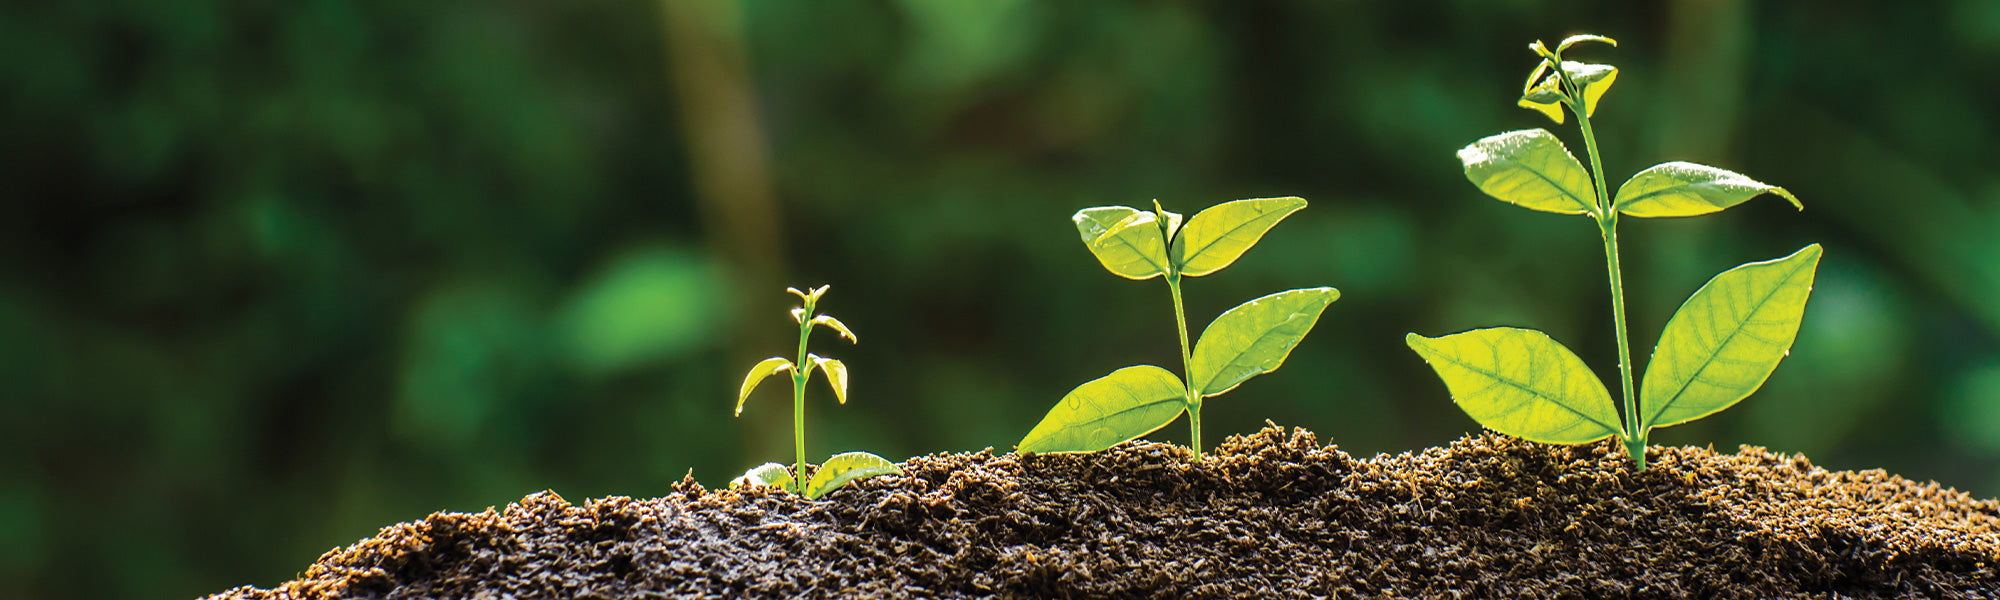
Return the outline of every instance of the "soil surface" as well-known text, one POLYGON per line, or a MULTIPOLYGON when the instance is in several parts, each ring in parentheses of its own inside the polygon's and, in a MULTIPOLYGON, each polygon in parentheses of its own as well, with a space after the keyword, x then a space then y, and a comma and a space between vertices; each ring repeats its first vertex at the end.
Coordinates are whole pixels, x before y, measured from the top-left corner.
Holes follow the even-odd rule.
POLYGON ((1357 460, 1301 431, 1273 427, 1230 439, 1196 464, 1186 448, 1140 441, 1089 455, 935 454, 903 462, 906 475, 866 479, 816 502, 767 488, 707 491, 688 479, 660 499, 602 498, 575 505, 548 491, 481 514, 437 513, 324 555, 299 578, 270 590, 242 587, 210 598, 626 598, 765 597, 1300 598, 1329 597, 1512 598, 2000 598, 2000 503, 1880 472, 1829 472, 1798 458, 1748 446, 1733 455, 1700 448, 1652 448, 1650 470, 1640 474, 1607 443, 1568 447, 1532 444, 1493 434, 1469 436, 1444 447, 1357 460))

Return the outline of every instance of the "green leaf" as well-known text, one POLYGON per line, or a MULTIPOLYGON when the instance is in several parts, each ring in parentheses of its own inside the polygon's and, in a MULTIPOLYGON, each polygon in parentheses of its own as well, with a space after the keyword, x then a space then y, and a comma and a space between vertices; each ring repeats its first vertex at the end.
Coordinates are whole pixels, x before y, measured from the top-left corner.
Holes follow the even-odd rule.
POLYGON ((1513 328, 1489 328, 1429 339, 1413 333, 1406 336, 1407 344, 1425 358, 1448 387, 1460 408, 1486 428, 1531 441, 1560 444, 1581 444, 1620 433, 1619 418, 1607 389, 1574 353, 1539 331, 1513 328))
POLYGON ((1155 213, 1139 211, 1128 207, 1098 207, 1081 210, 1073 218, 1086 245, 1107 269, 1117 275, 1131 279, 1142 280, 1164 274, 1168 268, 1167 247, 1155 213))
POLYGON ((1642 388, 1641 421, 1647 430, 1686 422, 1723 410, 1753 393, 1769 377, 1795 340, 1822 252, 1820 245, 1812 244, 1787 257, 1742 265, 1717 275, 1689 298, 1667 324, 1644 376, 1642 388))
POLYGON ((1183 276, 1200 276, 1215 272, 1234 262, 1278 222, 1307 205, 1306 201, 1296 197, 1239 200, 1216 205, 1197 213, 1171 241, 1171 255, 1183 276))
POLYGON ((1586 116, 1593 116, 1598 101, 1616 80, 1618 70, 1610 65, 1581 63, 1573 61, 1564 61, 1563 67, 1574 84, 1582 90, 1586 116))
POLYGON ((1201 334, 1188 366, 1190 377, 1199 395, 1203 397, 1218 395, 1235 387, 1251 377, 1276 370, 1312 327, 1325 309, 1339 297, 1339 292, 1330 286, 1284 291, 1250 301, 1229 310, 1218 317, 1201 334))
POLYGON ((1769 185, 1730 171, 1698 164, 1677 161, 1657 165, 1635 174, 1618 189, 1614 204, 1620 212, 1637 217, 1676 217, 1700 215, 1720 211, 1765 193, 1780 195, 1802 211, 1804 205, 1792 194, 1783 188, 1769 185))
POLYGON ((1560 88, 1559 79, 1553 76, 1542 78, 1548 67, 1548 61, 1543 61, 1530 76, 1529 84, 1524 87, 1523 95, 1516 105, 1540 112, 1557 124, 1561 124, 1566 120, 1562 102, 1567 99, 1560 88))
POLYGON ((748 471, 730 482, 730 488, 761 485, 778 487, 790 491, 796 491, 796 485, 793 476, 784 465, 776 463, 766 463, 748 471))
POLYGON ((793 368, 793 363, 788 359, 781 357, 773 357, 761 361, 750 370, 740 388, 739 401, 735 408, 735 415, 740 416, 745 400, 761 381, 767 377, 793 368))
POLYGON ((817 499, 857 479, 894 474, 900 475, 904 472, 893 463, 881 457, 865 452, 849 452, 833 456, 817 469, 804 490, 804 495, 810 499, 817 499))
POLYGON ((812 319, 811 324, 825 326, 834 330, 840 335, 850 340, 851 343, 858 343, 856 336, 843 323, 831 316, 822 314, 817 316, 812 319))
POLYGON ((1481 139, 1457 152, 1468 178, 1484 192, 1500 200, 1536 210, 1568 214, 1590 214, 1594 209, 1594 189, 1589 175, 1555 136, 1542 129, 1509 132, 1481 139))
POLYGON ((825 374, 829 384, 833 389, 840 404, 845 404, 848 384, 848 372, 843 363, 839 360, 809 355, 809 360, 813 361, 825 374))
POLYGON ((1604 43, 1616 47, 1618 42, 1610 38, 1598 35, 1590 34, 1572 35, 1560 42, 1555 52, 1560 54, 1576 44, 1586 42, 1595 42, 1604 43))
POLYGON ((1102 378, 1085 383, 1070 391, 1016 447, 1021 452, 1095 452, 1150 433, 1172 422, 1186 407, 1186 389, 1175 375, 1159 367, 1148 365, 1121 368, 1102 378))

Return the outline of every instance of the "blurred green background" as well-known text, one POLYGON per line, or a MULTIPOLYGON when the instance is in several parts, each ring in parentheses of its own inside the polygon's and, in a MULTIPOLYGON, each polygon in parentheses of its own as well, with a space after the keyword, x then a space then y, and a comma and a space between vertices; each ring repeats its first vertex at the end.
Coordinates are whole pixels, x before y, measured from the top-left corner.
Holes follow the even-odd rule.
MULTIPOLYGON (((1713 273, 1821 241, 1828 252, 1794 352, 1759 394, 1730 412, 1656 434, 1656 444, 1761 444, 1840 469, 1879 468, 1993 497, 2000 487, 2000 5, 1988 0, 1921 2, 1073 2, 997 0, 256 3, 249 1, 9 3, 0 15, 0 491, 0 598, 183 598, 292 577, 322 552, 436 510, 475 511, 551 487, 570 498, 658 495, 687 472, 714 488, 753 464, 792 456, 786 394, 761 390, 739 420, 729 414, 741 373, 759 357, 792 352, 787 285, 834 284, 822 306, 860 334, 859 346, 821 334, 814 350, 846 360, 854 376, 847 407, 816 389, 809 398, 808 457, 861 449, 889 456, 1011 447, 1068 388, 1131 363, 1179 366, 1165 284, 1112 277, 1081 246, 1068 219, 1079 207, 1159 201, 1183 213, 1235 198, 1298 194, 1312 201, 1231 269, 1187 285, 1194 327, 1236 303, 1280 289, 1331 284, 1345 292, 1283 368, 1208 405, 1207 438, 1254 431, 1265 419, 1309 428, 1357 456, 1427 448, 1476 429, 1401 337, 1506 324, 1545 329, 1609 377, 1615 362, 1600 244, 1587 219, 1530 212, 1486 198, 1465 181, 1453 152, 1474 139, 1514 128, 1549 127, 1578 149, 1578 136, 1512 104, 1534 59, 1526 42, 1594 31, 1623 42, 1577 54, 1624 69, 1597 120, 1610 181, 1667 159, 1713 163, 1795 191, 1808 210, 1765 198, 1704 219, 1628 220, 1623 229, 1635 359, 1642 361, 1674 308, 1713 273)), ((1185 443, 1184 423, 1152 437, 1185 443)))

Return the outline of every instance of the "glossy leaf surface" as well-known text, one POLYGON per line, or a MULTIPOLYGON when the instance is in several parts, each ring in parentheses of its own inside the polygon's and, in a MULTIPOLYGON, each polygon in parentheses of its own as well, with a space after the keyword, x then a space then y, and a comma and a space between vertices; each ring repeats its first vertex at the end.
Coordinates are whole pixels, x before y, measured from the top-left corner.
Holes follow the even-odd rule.
POLYGON ((1717 275, 1687 300, 1668 323, 1644 376, 1640 420, 1648 428, 1672 425, 1697 419, 1729 407, 1755 391, 1769 377, 1795 340, 1822 252, 1820 245, 1812 244, 1787 257, 1742 265, 1717 275))
POLYGON ((1073 218, 1085 244, 1102 265, 1114 274, 1131 279, 1141 280, 1164 274, 1168 267, 1167 246, 1155 213, 1123 207, 1099 207, 1080 210, 1073 218))
POLYGON ((1600 98, 1608 91, 1616 79, 1619 70, 1609 65, 1564 61, 1563 68, 1577 87, 1582 90, 1586 115, 1592 116, 1600 98))
POLYGON ((810 499, 817 499, 855 480, 870 477, 893 474, 902 474, 902 470, 893 463, 881 457, 865 452, 847 452, 830 457, 825 463, 817 469, 804 489, 803 494, 810 499))
POLYGON ((1587 214, 1593 211, 1595 194, 1589 175, 1556 137, 1545 130, 1535 129, 1509 132, 1481 139, 1457 152, 1468 178, 1484 192, 1495 198, 1531 209, 1566 214, 1587 214))
POLYGON ((1780 195, 1802 211, 1804 205, 1792 194, 1783 188, 1769 185, 1730 171, 1698 164, 1678 161, 1657 165, 1634 175, 1619 188, 1614 205, 1624 214, 1639 217, 1675 217, 1701 215, 1726 209, 1765 193, 1780 195))
POLYGON ((1172 422, 1186 408, 1185 389, 1179 379, 1167 370, 1152 365, 1140 365, 1120 369, 1104 377, 1082 384, 1067 394, 1019 444, 1018 449, 1024 452, 1094 452, 1148 434, 1172 422))
POLYGON ((1309 331, 1326 308, 1340 296, 1335 288, 1321 287, 1283 291, 1249 301, 1227 311, 1215 319, 1200 336, 1188 366, 1190 377, 1199 395, 1205 397, 1223 393, 1254 376, 1276 370, 1309 331))
POLYGON ((730 484, 731 488, 756 485, 763 485, 777 487, 790 491, 796 491, 795 481, 789 470, 783 465, 776 463, 766 463, 748 471, 744 474, 732 480, 730 484))
POLYGON ((1172 241, 1171 254, 1183 276, 1200 276, 1215 272, 1234 262, 1278 222, 1307 205, 1306 201, 1296 197, 1239 200, 1220 204, 1201 211, 1189 220, 1172 241))
POLYGON ((792 369, 794 364, 788 359, 781 357, 773 357, 761 361, 749 371, 740 388, 738 403, 735 408, 735 414, 740 415, 745 401, 750 394, 762 380, 769 376, 792 369))
POLYGON ((1603 384, 1573 352, 1538 331, 1513 328, 1491 328, 1432 338, 1410 333, 1405 341, 1430 364, 1447 386, 1460 408, 1486 428, 1531 441, 1561 444, 1585 443, 1620 433, 1620 423, 1615 406, 1603 384))

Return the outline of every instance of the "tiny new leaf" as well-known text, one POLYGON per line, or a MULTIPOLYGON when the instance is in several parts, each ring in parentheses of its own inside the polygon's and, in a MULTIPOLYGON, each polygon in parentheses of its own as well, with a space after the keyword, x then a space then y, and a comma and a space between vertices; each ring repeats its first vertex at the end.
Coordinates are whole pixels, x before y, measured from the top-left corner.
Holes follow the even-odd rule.
POLYGON ((1176 419, 1186 407, 1186 389, 1175 375, 1161 367, 1140 365, 1119 369, 1104 377, 1084 383, 1067 394, 1024 438, 1016 447, 1023 452, 1095 452, 1158 430, 1176 419))
POLYGON ((739 400, 735 408, 735 414, 740 416, 745 402, 750 394, 763 379, 774 374, 792 369, 794 366, 790 360, 782 357, 772 357, 759 362, 748 373, 740 388, 739 400))
POLYGON ((1433 338, 1408 333, 1405 340, 1439 374, 1461 409, 1483 426, 1514 437, 1543 443, 1580 444, 1620 433, 1620 421, 1612 399, 1602 383, 1574 353, 1539 331, 1506 327, 1483 329, 1433 338))
POLYGON ((1172 240, 1170 255, 1183 276, 1203 276, 1230 265, 1281 220, 1306 206, 1306 200, 1295 197, 1238 200, 1216 205, 1196 213, 1172 240))
POLYGON ((1668 323, 1644 375, 1641 401, 1642 422, 1647 430, 1696 420, 1731 406, 1754 392, 1773 372, 1796 339, 1822 250, 1814 243, 1784 258, 1746 264, 1718 274, 1688 299, 1668 323))
POLYGON ((864 452, 849 452, 831 456, 823 465, 819 467, 804 488, 803 494, 809 499, 817 499, 857 479, 894 474, 899 475, 904 472, 893 463, 879 456, 864 452))
POLYGON ((818 325, 825 326, 834 330, 841 336, 850 340, 850 343, 858 343, 858 339, 852 331, 839 320, 829 315, 822 314, 813 318, 811 322, 814 325, 818 325))
POLYGON ((1276 370, 1314 325, 1325 309, 1339 297, 1339 291, 1329 286, 1279 292, 1246 302, 1220 315, 1201 334, 1188 366, 1189 376, 1199 395, 1205 397, 1224 393, 1252 377, 1276 370))
POLYGON ((1168 268, 1167 245, 1155 213, 1139 211, 1125 207, 1098 207, 1081 210, 1072 217, 1087 247, 1106 269, 1119 276, 1136 280, 1142 280, 1164 274, 1168 268))
POLYGON ((1595 210, 1594 191, 1590 176, 1555 136, 1542 129, 1509 132, 1481 139, 1458 151, 1467 178, 1484 192, 1497 199, 1535 210, 1567 214, 1589 214, 1595 210))
POLYGON ((1796 196, 1783 188, 1769 185, 1731 171, 1693 163, 1675 161, 1658 165, 1635 174, 1619 188, 1614 204, 1621 213, 1637 217, 1681 217, 1712 213, 1734 206, 1764 193, 1771 193, 1783 197, 1802 211, 1803 206, 1796 196))
POLYGON ((767 463, 751 469, 741 476, 731 481, 730 488, 760 485, 777 487, 790 491, 795 491, 796 486, 793 476, 783 465, 776 463, 767 463))

